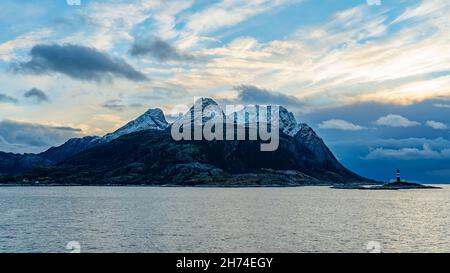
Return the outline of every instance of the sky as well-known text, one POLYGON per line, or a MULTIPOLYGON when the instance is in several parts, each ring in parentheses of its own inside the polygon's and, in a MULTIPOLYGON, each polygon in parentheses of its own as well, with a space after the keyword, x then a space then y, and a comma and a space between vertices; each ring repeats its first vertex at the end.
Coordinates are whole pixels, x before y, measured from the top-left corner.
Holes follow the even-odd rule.
POLYGON ((66 0, 2 0, 0 12, 0 151, 19 153, 36 153, 75 137, 107 134, 151 108, 159 107, 168 114, 176 104, 193 104, 194 97, 210 97, 220 102, 282 104, 294 113, 298 121, 307 123, 316 130, 343 164, 352 170, 371 178, 389 181, 400 167, 405 179, 429 183, 450 182, 450 3, 446 0, 254 0, 250 1, 224 0, 207 1, 163 0, 66 0))

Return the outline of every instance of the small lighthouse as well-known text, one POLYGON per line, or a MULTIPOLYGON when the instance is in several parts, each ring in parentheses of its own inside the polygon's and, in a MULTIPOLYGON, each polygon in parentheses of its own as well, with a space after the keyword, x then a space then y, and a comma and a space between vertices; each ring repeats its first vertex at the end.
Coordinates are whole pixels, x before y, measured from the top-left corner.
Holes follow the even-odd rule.
POLYGON ((397 169, 396 176, 396 180, 397 182, 401 182, 401 178, 400 171, 401 170, 397 169))

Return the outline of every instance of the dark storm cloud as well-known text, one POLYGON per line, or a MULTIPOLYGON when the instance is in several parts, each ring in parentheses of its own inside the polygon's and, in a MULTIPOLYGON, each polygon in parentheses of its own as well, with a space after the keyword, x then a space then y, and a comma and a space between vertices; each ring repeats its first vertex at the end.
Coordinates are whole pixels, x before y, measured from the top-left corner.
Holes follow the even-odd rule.
POLYGON ((276 92, 250 85, 243 85, 233 88, 238 91, 238 96, 235 100, 243 104, 255 104, 278 105, 288 107, 297 108, 303 106, 304 104, 302 101, 295 97, 276 92))
POLYGON ((17 103, 18 101, 18 100, 14 98, 4 94, 0 93, 0 103, 17 103))
POLYGON ((157 38, 151 40, 135 39, 134 43, 129 51, 132 56, 151 56, 155 58, 160 62, 171 61, 183 61, 190 62, 197 61, 200 59, 193 55, 186 53, 182 52, 173 46, 168 43, 157 38))
POLYGON ((82 133, 82 129, 62 126, 52 126, 30 123, 20 122, 12 120, 4 120, 0 122, 0 150, 2 151, 22 153, 25 152, 41 152, 52 146, 59 145, 71 138, 80 136, 82 133))
POLYGON ((31 60, 27 62, 15 64, 13 68, 15 72, 19 72, 37 74, 43 74, 60 73, 75 79, 93 81, 98 81, 111 78, 112 76, 125 78, 134 81, 143 81, 147 79, 145 75, 135 69, 121 58, 112 57, 105 53, 89 47, 68 44, 66 45, 36 45, 30 50, 31 60))
POLYGON ((40 103, 43 102, 49 102, 50 100, 48 96, 41 90, 37 88, 32 88, 31 90, 27 91, 24 95, 25 98, 30 98, 34 99, 38 102, 40 103))

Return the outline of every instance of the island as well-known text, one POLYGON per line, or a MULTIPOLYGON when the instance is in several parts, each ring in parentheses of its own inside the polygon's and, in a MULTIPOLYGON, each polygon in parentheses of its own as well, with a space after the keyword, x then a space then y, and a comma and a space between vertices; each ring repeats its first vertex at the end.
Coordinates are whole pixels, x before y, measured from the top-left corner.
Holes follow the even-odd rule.
MULTIPOLYGON (((220 138, 211 140, 204 138, 197 140, 190 138, 182 139, 174 138, 172 132, 174 125, 179 132, 178 123, 168 123, 161 109, 150 109, 139 117, 113 132, 102 137, 91 136, 70 140, 58 147, 54 147, 40 154, 27 154, 23 155, 0 153, 0 185, 49 186, 176 186, 201 187, 281 187, 304 186, 329 186, 337 184, 376 184, 377 182, 354 173, 339 162, 320 136, 309 126, 296 120, 293 113, 283 107, 275 107, 278 126, 278 148, 272 151, 263 151, 260 147, 268 142, 259 138, 226 139, 220 138)), ((196 132, 217 119, 225 132, 226 126, 239 129, 248 137, 252 129, 258 127, 258 115, 250 117, 248 113, 264 107, 255 106, 243 109, 227 116, 219 105, 213 99, 203 98, 197 101, 186 114, 179 118, 184 122, 181 130, 191 136, 196 132), (197 114, 202 118, 196 121, 197 114)), ((262 120, 270 125, 273 120, 262 120)))

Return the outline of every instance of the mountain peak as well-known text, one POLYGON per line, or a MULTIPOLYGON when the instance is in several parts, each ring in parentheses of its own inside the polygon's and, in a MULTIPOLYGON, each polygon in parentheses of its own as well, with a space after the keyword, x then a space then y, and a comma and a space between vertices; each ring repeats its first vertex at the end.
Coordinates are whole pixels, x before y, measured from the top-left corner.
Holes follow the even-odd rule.
POLYGON ((163 111, 159 108, 151 108, 147 110, 143 115, 145 115, 160 116, 164 117, 164 115, 163 111))
POLYGON ((219 105, 211 98, 201 98, 198 100, 202 100, 204 106, 215 105, 219 105))
POLYGON ((105 143, 113 140, 123 135, 145 130, 152 129, 161 130, 165 130, 169 125, 166 120, 163 111, 158 108, 150 109, 136 119, 128 123, 114 132, 106 135, 102 139, 105 143))
POLYGON ((281 106, 279 108, 279 121, 280 129, 286 134, 291 136, 295 136, 300 129, 300 125, 297 122, 293 113, 288 111, 287 109, 281 106))
MULTIPOLYGON (((295 136, 300 129, 300 125, 297 122, 295 118, 293 113, 288 111, 285 107, 279 105, 276 111, 275 109, 275 114, 279 113, 278 118, 279 126, 282 131, 288 135, 295 136)), ((260 105, 255 105, 253 106, 245 106, 242 110, 237 112, 237 113, 232 113, 228 116, 228 120, 232 121, 232 123, 235 119, 238 124, 255 123, 259 120, 259 113, 255 116, 249 117, 245 115, 246 111, 250 111, 250 108, 256 109, 260 108, 260 105), (236 114, 237 118, 235 118, 235 114, 236 114)), ((270 105, 268 106, 274 107, 274 105, 270 105)))
POLYGON ((198 124, 204 124, 209 121, 216 119, 219 115, 225 118, 225 115, 222 109, 213 99, 209 98, 199 98, 194 104, 186 114, 182 118, 186 118, 191 120, 191 123, 198 124), (201 110, 201 116, 195 116, 195 110, 201 110), (196 109, 197 106, 200 109, 196 109))
POLYGON ((217 102, 210 98, 199 98, 194 104, 191 108, 191 111, 193 111, 194 107, 197 106, 201 105, 202 109, 204 109, 209 106, 215 106, 219 107, 217 103, 217 102))

